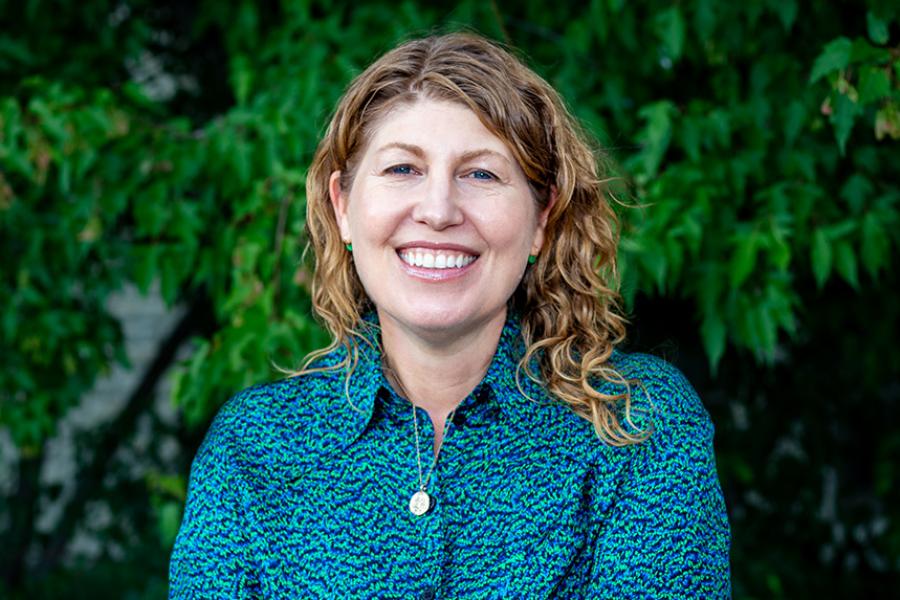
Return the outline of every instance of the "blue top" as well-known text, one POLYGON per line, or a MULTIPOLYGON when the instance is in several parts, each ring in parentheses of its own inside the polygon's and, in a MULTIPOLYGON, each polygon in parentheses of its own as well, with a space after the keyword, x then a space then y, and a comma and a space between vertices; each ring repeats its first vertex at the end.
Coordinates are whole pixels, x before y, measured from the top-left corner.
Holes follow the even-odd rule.
MULTIPOLYGON (((419 484, 412 407, 392 391, 382 373, 380 351, 361 345, 358 365, 346 388, 343 371, 313 373, 247 389, 223 405, 193 463, 186 509, 170 564, 170 598, 299 598, 304 597, 397 598, 725 598, 730 597, 728 524, 713 453, 713 427, 706 410, 680 371, 649 355, 614 353, 612 363, 621 373, 643 383, 632 392, 637 409, 652 407, 653 434, 645 443, 617 448, 601 443, 590 424, 522 375, 519 382, 531 400, 522 396, 514 377, 523 346, 517 321, 508 320, 486 377, 457 408, 427 488, 437 503, 423 516, 414 516, 407 505, 419 484)), ((424 472, 432 461, 433 428, 425 410, 416 408, 424 472)), ((344 355, 337 350, 319 364, 333 364, 344 355)), ((600 391, 618 391, 605 383, 600 391)))

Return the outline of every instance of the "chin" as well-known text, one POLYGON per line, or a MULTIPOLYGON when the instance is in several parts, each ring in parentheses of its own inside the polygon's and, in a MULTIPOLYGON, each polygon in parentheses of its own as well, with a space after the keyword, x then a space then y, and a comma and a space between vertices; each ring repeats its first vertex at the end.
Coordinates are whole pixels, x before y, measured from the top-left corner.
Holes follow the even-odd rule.
POLYGON ((406 325, 411 328, 432 332, 437 332, 456 329, 462 327, 471 322, 471 320, 462 315, 449 315, 445 312, 438 312, 431 314, 418 314, 414 316, 411 315, 402 321, 406 325))
POLYGON ((379 314, 383 321, 385 316, 404 329, 430 334, 450 333, 455 332, 462 335, 466 332, 488 324, 505 309, 505 305, 498 310, 488 314, 480 310, 468 310, 458 304, 419 307, 415 310, 410 310, 414 305, 410 303, 405 305, 405 311, 379 310, 379 314))

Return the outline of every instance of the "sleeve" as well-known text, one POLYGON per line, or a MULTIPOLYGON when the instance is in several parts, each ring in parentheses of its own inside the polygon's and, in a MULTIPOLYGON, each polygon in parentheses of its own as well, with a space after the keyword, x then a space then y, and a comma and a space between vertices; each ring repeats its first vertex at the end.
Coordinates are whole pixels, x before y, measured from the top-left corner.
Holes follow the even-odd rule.
POLYGON ((169 578, 169 599, 246 598, 255 596, 249 558, 252 533, 247 513, 245 486, 233 454, 235 422, 237 416, 233 402, 223 407, 206 436, 192 464, 185 511, 170 561, 169 578))
POLYGON ((730 533, 724 501, 716 470, 713 446, 713 426, 708 414, 691 386, 677 369, 653 358, 652 377, 642 379, 644 385, 635 389, 634 394, 645 392, 651 403, 653 431, 649 439, 633 447, 632 463, 600 528, 595 544, 587 598, 689 598, 718 599, 731 597, 729 562, 730 533))

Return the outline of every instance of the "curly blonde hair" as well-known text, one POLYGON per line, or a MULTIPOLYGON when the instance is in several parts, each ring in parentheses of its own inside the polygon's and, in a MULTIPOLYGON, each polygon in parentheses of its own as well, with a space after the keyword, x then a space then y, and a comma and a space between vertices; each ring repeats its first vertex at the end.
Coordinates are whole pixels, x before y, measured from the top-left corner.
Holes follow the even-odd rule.
POLYGON ((557 197, 548 215, 544 247, 526 273, 510 303, 520 313, 526 350, 517 371, 544 385, 549 392, 592 423, 599 437, 613 446, 639 442, 648 435, 631 421, 631 382, 619 374, 608 362, 615 345, 624 339, 626 322, 618 308, 616 253, 618 240, 617 219, 610 205, 609 180, 598 175, 598 162, 606 157, 592 149, 589 139, 572 117, 557 92, 515 56, 498 45, 472 33, 452 33, 408 41, 385 54, 354 79, 340 100, 307 174, 307 231, 315 262, 312 290, 313 307, 333 337, 332 344, 309 355, 304 370, 316 359, 343 345, 348 350, 345 360, 332 368, 346 368, 348 382, 358 357, 359 343, 367 339, 360 329, 370 303, 342 240, 329 199, 329 177, 334 170, 342 172, 342 185, 347 189, 372 131, 390 108, 422 98, 456 101, 472 109, 490 131, 506 142, 523 170, 540 210, 546 207, 554 191, 557 197), (610 395, 598 391, 599 378, 622 386, 623 393, 610 395), (539 372, 528 367, 534 357, 539 372))

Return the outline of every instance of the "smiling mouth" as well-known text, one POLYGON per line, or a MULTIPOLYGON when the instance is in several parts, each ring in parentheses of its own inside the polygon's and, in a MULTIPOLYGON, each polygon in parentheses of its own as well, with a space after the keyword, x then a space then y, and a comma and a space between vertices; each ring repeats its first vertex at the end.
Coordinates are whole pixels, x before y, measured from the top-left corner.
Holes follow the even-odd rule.
POLYGON ((422 248, 407 248, 398 251, 398 255, 403 262, 411 266, 420 267, 430 269, 453 269, 465 267, 475 261, 479 256, 456 251, 450 252, 442 251, 438 251, 422 248))

